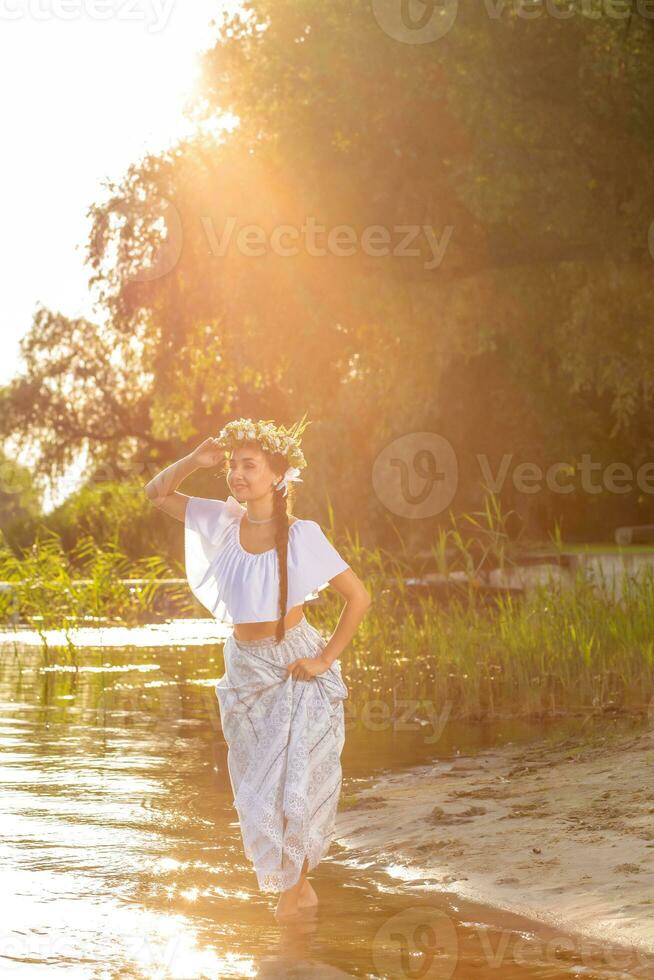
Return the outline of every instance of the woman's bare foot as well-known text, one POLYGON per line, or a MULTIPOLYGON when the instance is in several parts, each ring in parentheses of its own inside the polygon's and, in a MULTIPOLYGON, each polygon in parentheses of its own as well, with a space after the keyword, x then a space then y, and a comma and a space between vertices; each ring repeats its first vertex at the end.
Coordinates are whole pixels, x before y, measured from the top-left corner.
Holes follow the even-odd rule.
POLYGON ((302 884, 302 888, 299 894, 297 906, 302 907, 312 907, 318 905, 318 896, 309 881, 305 878, 302 884))
POLYGON ((284 919, 297 915, 300 911, 298 897, 294 894, 289 894, 285 892, 280 895, 280 897, 275 912, 275 917, 277 920, 284 919))

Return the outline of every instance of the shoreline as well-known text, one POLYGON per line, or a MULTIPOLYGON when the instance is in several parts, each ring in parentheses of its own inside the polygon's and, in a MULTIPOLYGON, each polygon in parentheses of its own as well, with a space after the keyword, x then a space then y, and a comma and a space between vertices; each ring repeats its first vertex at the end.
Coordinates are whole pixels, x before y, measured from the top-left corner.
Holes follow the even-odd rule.
POLYGON ((654 969, 654 729, 634 734, 545 740, 518 746, 512 744, 470 756, 460 756, 377 778, 337 815, 335 840, 359 859, 373 863, 389 874, 420 878, 431 888, 571 934, 611 947, 627 947, 654 969))

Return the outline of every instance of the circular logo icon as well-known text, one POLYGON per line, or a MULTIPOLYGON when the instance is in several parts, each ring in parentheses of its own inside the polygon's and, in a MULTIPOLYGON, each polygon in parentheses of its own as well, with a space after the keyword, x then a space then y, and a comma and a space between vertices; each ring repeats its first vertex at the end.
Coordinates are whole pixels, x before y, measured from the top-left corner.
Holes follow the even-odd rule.
POLYGON ((447 508, 453 499, 456 492, 458 480, 458 465, 455 452, 450 442, 439 434, 431 432, 415 432, 406 434, 396 439, 380 452, 373 463, 372 476, 373 487, 380 501, 396 515, 416 519, 435 516, 447 508))
POLYGON ((372 954, 375 970, 381 976, 397 978, 411 978, 447 980, 454 974, 458 963, 458 942, 455 924, 445 912, 433 906, 419 906, 406 909, 385 921, 375 934, 372 941, 372 954))
POLYGON ((123 717, 132 713, 137 719, 147 715, 148 731, 168 734, 175 733, 180 719, 185 717, 185 709, 182 686, 177 680, 149 681, 131 683, 118 679, 105 685, 98 693, 94 707, 95 722, 100 727, 110 726, 123 717), (143 699, 144 685, 149 699, 143 699))
POLYGON ((151 253, 147 264, 130 271, 128 278, 133 282, 145 282, 161 278, 174 268, 181 254, 183 234, 181 218, 177 209, 172 202, 162 197, 150 205, 148 214, 143 217, 144 230, 143 237, 147 235, 152 238, 151 253))
POLYGON ((412 44, 430 43, 443 37, 452 29, 458 13, 458 0, 373 0, 373 12, 376 20, 384 32, 394 39, 403 43, 412 44))
MULTIPOLYGON (((129 235, 134 241, 138 240, 139 253, 130 263, 123 278, 128 282, 148 282, 162 277, 172 270, 178 261, 182 250, 183 232, 181 217, 175 205, 166 198, 160 198, 130 205, 126 200, 113 205, 109 221, 118 223, 122 220, 130 228, 129 235)), ((109 247, 107 226, 103 224, 96 232, 96 250, 104 253, 109 247)), ((120 235, 125 233, 112 226, 111 235, 120 235)))

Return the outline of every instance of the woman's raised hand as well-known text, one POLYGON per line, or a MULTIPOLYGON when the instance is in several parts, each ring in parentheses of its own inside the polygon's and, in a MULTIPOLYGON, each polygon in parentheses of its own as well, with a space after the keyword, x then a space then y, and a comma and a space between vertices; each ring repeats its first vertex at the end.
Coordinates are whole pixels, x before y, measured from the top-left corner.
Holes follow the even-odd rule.
POLYGON ((193 450, 192 456, 197 466, 201 468, 216 466, 224 459, 224 448, 219 445, 219 439, 212 437, 206 439, 193 450))

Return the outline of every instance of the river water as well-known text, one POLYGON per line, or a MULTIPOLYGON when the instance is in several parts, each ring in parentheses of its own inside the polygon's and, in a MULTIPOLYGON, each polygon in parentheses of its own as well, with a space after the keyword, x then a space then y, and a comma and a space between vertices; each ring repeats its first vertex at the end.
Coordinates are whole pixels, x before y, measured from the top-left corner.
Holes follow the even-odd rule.
MULTIPOLYGON (((294 924, 278 925, 273 916, 276 897, 258 892, 255 876, 243 854, 213 687, 222 671, 221 642, 212 622, 179 621, 161 626, 130 630, 85 630, 75 635, 76 649, 55 648, 45 653, 32 633, 0 635, 1 840, 0 851, 4 903, 0 935, 0 977, 58 978, 208 978, 239 977, 502 978, 625 977, 617 966, 592 967, 575 947, 566 953, 553 932, 441 892, 397 868, 361 864, 335 840, 328 856, 311 876, 322 905, 294 924)), ((536 738, 539 731, 516 725, 481 732, 453 724, 432 747, 416 733, 348 730, 343 759, 343 801, 383 772, 425 762, 458 749, 472 751, 500 741, 536 738)), ((347 655, 342 661, 347 684, 347 655)))

